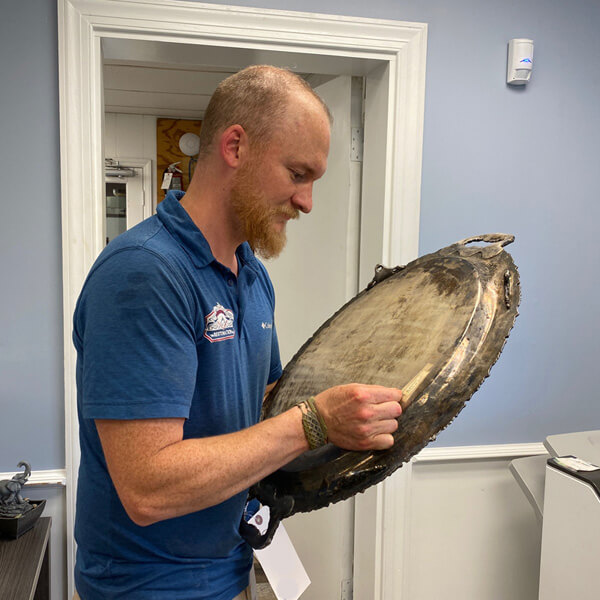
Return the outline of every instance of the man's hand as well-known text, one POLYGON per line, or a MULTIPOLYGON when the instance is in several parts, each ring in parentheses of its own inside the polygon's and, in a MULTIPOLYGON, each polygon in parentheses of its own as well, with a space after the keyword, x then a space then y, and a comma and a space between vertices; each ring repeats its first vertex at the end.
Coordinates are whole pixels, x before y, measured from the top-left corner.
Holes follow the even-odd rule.
POLYGON ((350 384, 331 388, 315 396, 315 403, 327 426, 329 442, 348 450, 378 450, 390 448, 394 442, 392 434, 398 427, 398 419, 402 412, 400 401, 402 397, 402 390, 372 385, 350 384))

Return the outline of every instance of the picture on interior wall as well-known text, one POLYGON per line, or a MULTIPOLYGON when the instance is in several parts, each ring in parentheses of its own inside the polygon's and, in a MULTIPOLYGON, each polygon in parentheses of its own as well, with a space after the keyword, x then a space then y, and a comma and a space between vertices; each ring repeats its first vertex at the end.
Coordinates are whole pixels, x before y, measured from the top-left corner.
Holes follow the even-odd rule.
POLYGON ((157 118, 156 130, 157 134, 157 204, 163 200, 170 189, 176 189, 187 190, 190 181, 196 164, 199 147, 198 138, 201 129, 202 121, 198 120, 162 118, 157 118))

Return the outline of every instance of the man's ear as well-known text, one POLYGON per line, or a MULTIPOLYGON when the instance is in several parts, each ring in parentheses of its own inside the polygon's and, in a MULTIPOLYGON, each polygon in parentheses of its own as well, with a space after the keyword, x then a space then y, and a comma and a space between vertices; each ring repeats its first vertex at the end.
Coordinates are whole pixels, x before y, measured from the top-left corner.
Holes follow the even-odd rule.
POLYGON ((220 140, 220 152, 221 156, 227 165, 232 168, 238 168, 243 160, 245 160, 248 150, 248 137, 243 127, 237 123, 228 127, 222 134, 220 140))

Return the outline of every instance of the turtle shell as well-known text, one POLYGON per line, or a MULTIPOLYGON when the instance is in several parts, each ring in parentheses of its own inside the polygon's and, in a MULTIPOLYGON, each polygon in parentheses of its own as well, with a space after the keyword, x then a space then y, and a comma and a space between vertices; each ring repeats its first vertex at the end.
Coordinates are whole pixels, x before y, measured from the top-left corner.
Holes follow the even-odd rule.
POLYGON ((343 450, 331 444, 309 452, 254 485, 250 493, 282 518, 298 512, 307 512, 350 497, 383 480, 418 452, 454 419, 486 377, 501 352, 517 315, 520 293, 518 273, 511 256, 502 248, 514 240, 513 235, 487 234, 466 239, 400 267, 388 269, 378 266, 372 283, 324 323, 302 347, 286 367, 281 378, 263 406, 263 418, 269 418, 287 410, 303 400, 333 386, 354 382, 403 388, 405 407, 394 436, 394 445, 389 450, 360 452, 343 450))

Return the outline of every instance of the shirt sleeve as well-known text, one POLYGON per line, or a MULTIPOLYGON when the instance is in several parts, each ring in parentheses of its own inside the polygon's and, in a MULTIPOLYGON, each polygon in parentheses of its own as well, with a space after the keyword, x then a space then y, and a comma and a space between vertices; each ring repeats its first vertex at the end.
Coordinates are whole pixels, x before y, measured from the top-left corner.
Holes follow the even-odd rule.
POLYGON ((277 334, 273 315, 272 341, 271 348, 271 354, 270 369, 267 384, 271 384, 281 377, 282 373, 282 367, 280 357, 277 334))
POLYGON ((127 419, 176 417, 188 418, 196 380, 197 358, 192 304, 182 280, 162 258, 148 250, 137 248, 124 250, 113 255, 94 269, 84 287, 75 315, 75 339, 78 346, 80 400, 80 409, 84 418, 127 419))
POLYGON ((271 353, 270 366, 267 384, 268 385, 274 382, 282 376, 282 368, 278 340, 275 324, 275 292, 270 277, 266 268, 258 259, 256 262, 259 266, 262 279, 266 289, 272 311, 272 330, 271 353))

